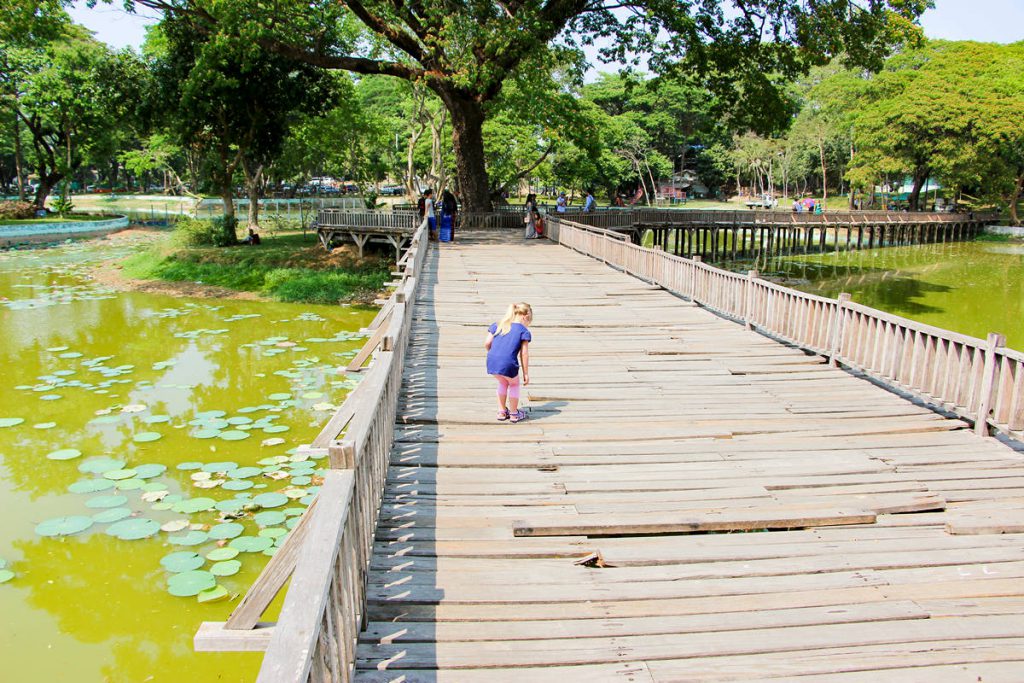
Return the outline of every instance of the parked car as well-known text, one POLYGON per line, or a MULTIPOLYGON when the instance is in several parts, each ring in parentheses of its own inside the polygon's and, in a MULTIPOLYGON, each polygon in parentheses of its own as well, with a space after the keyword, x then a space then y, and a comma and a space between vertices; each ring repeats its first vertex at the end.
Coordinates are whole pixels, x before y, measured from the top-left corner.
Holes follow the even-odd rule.
POLYGON ((405 188, 401 186, 385 186, 381 188, 380 193, 381 196, 401 196, 405 194, 405 188))

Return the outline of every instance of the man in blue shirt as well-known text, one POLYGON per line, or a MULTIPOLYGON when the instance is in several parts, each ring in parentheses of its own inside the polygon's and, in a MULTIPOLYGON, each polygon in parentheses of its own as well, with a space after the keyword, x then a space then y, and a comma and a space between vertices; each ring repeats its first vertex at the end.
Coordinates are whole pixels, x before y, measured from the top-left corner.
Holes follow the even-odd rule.
POLYGON ((594 210, 596 204, 596 200, 593 196, 592 191, 588 189, 586 192, 586 195, 583 207, 583 212, 590 212, 594 210))

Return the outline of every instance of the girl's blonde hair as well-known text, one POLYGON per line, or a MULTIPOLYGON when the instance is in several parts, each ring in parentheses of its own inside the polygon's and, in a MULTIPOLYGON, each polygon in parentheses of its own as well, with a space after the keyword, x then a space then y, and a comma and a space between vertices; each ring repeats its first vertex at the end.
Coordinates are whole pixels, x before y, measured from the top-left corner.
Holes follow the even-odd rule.
POLYGON ((521 316, 528 320, 532 320, 532 307, 527 303, 521 302, 510 305, 504 317, 498 322, 497 327, 496 334, 501 335, 506 334, 510 331, 512 323, 517 315, 521 316))

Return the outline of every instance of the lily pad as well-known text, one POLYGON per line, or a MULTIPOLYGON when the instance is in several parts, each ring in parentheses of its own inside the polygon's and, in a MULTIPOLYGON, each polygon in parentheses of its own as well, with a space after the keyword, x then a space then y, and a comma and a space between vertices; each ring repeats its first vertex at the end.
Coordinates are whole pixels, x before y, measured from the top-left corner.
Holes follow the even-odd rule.
POLYGON ((261 529, 258 533, 259 536, 267 537, 275 540, 288 534, 288 530, 278 527, 272 527, 270 528, 261 529))
POLYGON ((268 527, 277 525, 283 523, 286 517, 283 511, 270 510, 258 513, 253 516, 253 520, 261 527, 268 527))
POLYGON ((146 443, 155 441, 161 439, 162 435, 156 432, 141 432, 134 436, 133 440, 138 443, 146 443))
POLYGON ((202 463, 198 462, 191 461, 189 462, 184 462, 177 465, 176 469, 183 471, 196 470, 202 468, 202 463))
POLYGON ((173 510, 180 513, 188 514, 192 514, 212 509, 217 502, 213 499, 205 497, 199 497, 180 501, 173 506, 173 510))
POLYGON ((6 583, 15 577, 14 572, 6 569, 0 569, 0 584, 6 583))
POLYGON ((147 479, 161 475, 167 470, 165 465, 153 463, 149 463, 134 468, 136 471, 136 477, 143 479, 147 479))
POLYGON ((160 564, 168 571, 174 573, 179 573, 196 570, 204 564, 205 560, 198 554, 190 551, 176 551, 165 556, 160 560, 160 564))
POLYGON ((104 478, 116 481, 118 480, 129 479, 136 477, 137 473, 135 469, 128 468, 126 469, 113 469, 102 473, 104 478))
POLYGON ((229 560, 218 562, 211 566, 210 572, 216 576, 221 577, 231 576, 238 573, 242 566, 240 561, 233 559, 229 560))
POLYGON ((188 597, 195 596, 204 591, 212 589, 216 586, 216 577, 207 571, 197 570, 192 570, 175 574, 169 577, 167 584, 170 594, 180 597, 188 597))
POLYGON ((181 519, 177 520, 171 520, 161 525, 161 530, 170 533, 175 533, 184 529, 190 525, 189 521, 185 519, 181 519))
POLYGON ((109 471, 118 470, 124 467, 125 461, 111 458, 107 456, 100 457, 87 460, 78 466, 78 470, 83 473, 102 474, 109 471))
POLYGON ((215 585, 213 588, 202 591, 197 595, 197 601, 200 603, 207 603, 216 602, 225 599, 230 595, 226 588, 220 585, 215 585))
POLYGON ((281 493, 271 492, 257 495, 253 499, 253 503, 265 508, 269 508, 278 507, 287 504, 289 501, 289 497, 281 493))
POLYGON ((219 438, 226 441, 236 441, 248 438, 251 435, 247 432, 239 430, 230 430, 219 433, 219 438))
POLYGON ((285 432, 291 429, 286 425, 269 425, 271 426, 264 427, 263 430, 264 433, 280 433, 285 432))
POLYGON ((217 429, 201 429, 192 433, 192 437, 200 439, 209 439, 214 438, 221 435, 221 430, 217 429))
POLYGON ((251 552, 249 553, 262 552, 273 545, 273 539, 265 537, 253 536, 240 536, 230 541, 229 546, 234 548, 242 552, 251 552))
POLYGON ((227 522, 212 527, 209 531, 210 538, 221 540, 233 539, 241 535, 245 530, 242 524, 231 522, 227 522))
POLYGON ((262 469, 257 467, 241 467, 228 472, 228 476, 233 479, 244 479, 254 477, 259 475, 262 473, 262 469))
POLYGON ((16 426, 23 423, 25 421, 24 418, 16 418, 6 417, 4 418, 0 418, 0 428, 6 428, 16 426))
POLYGON ((168 542, 174 545, 191 546, 202 544, 208 540, 208 533, 196 530, 192 530, 180 535, 168 537, 168 542))
POLYGON ((106 529, 107 534, 118 538, 122 540, 136 540, 149 537, 158 533, 160 529, 160 524, 155 520, 144 518, 133 518, 120 521, 113 524, 106 529))
POLYGON ((250 418, 242 416, 237 416, 226 419, 229 425, 245 425, 251 423, 253 420, 250 418))
POLYGON ((234 559, 239 554, 238 550, 229 546, 217 548, 207 553, 206 558, 211 561, 217 562, 234 559))
POLYGON ((267 447, 279 445, 285 443, 285 439, 278 437, 274 437, 272 438, 265 439, 261 442, 261 446, 267 447))
POLYGON ((134 478, 124 479, 115 482, 116 489, 120 491, 137 490, 142 488, 145 484, 145 480, 136 477, 134 478))
POLYGON ((233 491, 239 491, 246 490, 253 487, 253 482, 244 479, 240 480, 233 480, 225 481, 221 486, 222 489, 233 491))
POLYGON ((81 457, 82 453, 81 451, 73 448, 68 448, 49 452, 46 457, 51 460, 61 461, 65 460, 69 460, 81 457))
POLYGON ((57 426, 57 422, 42 422, 40 423, 33 424, 33 428, 43 430, 50 429, 57 426))
POLYGON ((108 509, 93 515, 92 518, 96 523, 111 523, 116 522, 131 516, 132 512, 129 508, 121 507, 117 507, 108 509))
POLYGON ((114 482, 103 479, 88 479, 75 482, 68 486, 68 491, 72 493, 96 493, 109 490, 114 487, 114 482))
POLYGON ((47 401, 52 401, 59 400, 63 398, 63 396, 58 394, 48 394, 40 396, 40 400, 47 401))
POLYGON ((221 462, 216 462, 208 463, 202 466, 202 470, 209 473, 230 472, 238 467, 237 463, 229 461, 225 461, 221 462))
POLYGON ((93 509, 108 509, 122 506, 128 501, 127 497, 120 495, 109 495, 107 496, 98 496, 92 498, 85 502, 86 507, 93 509))
POLYGON ((73 535, 81 532, 92 526, 94 522, 91 517, 83 516, 69 516, 63 517, 55 518, 42 522, 36 526, 35 531, 37 534, 45 537, 53 537, 73 535))
POLYGON ((166 423, 170 421, 171 417, 167 415, 151 415, 143 418, 143 422, 147 424, 153 424, 166 423))
POLYGON ((218 501, 215 506, 215 509, 222 512, 235 513, 239 512, 249 502, 235 498, 226 500, 218 501))

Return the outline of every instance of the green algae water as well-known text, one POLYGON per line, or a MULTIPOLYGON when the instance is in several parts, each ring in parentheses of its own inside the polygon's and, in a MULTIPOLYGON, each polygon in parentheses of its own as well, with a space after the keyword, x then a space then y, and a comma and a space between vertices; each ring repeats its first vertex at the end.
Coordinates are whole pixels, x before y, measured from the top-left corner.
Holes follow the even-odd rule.
POLYGON ((181 298, 111 291, 89 279, 90 268, 99 261, 128 254, 139 246, 103 241, 0 254, 0 569, 0 680, 15 682, 229 682, 254 680, 262 656, 256 653, 194 653, 191 638, 202 621, 224 621, 316 493, 323 461, 304 459, 294 448, 311 440, 356 383, 339 370, 363 343, 359 331, 375 314, 365 308, 181 298))
POLYGON ((842 292, 849 292, 855 302, 938 327, 981 338, 992 332, 1004 333, 1011 348, 1024 349, 1024 245, 1019 242, 989 242, 979 241, 837 252, 817 255, 789 257, 773 261, 765 271, 766 275, 796 289, 833 298, 842 292))

